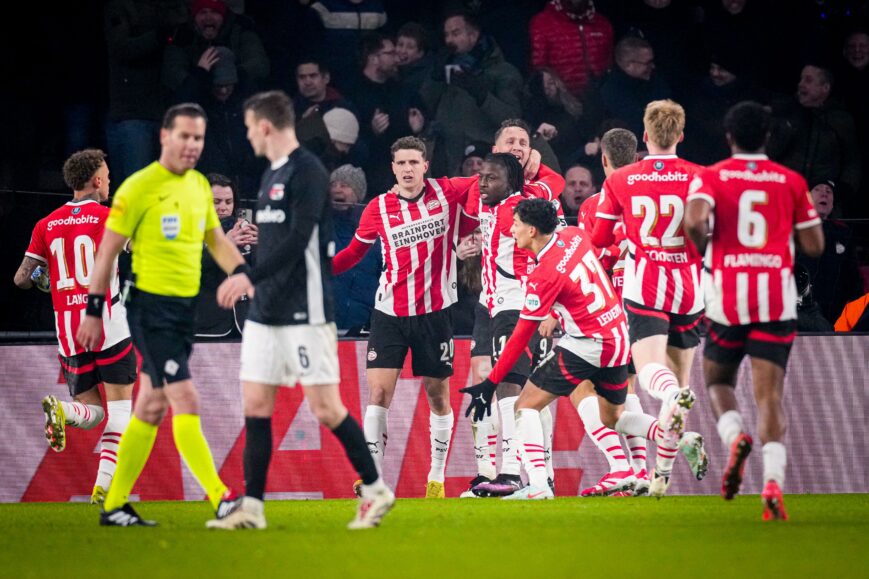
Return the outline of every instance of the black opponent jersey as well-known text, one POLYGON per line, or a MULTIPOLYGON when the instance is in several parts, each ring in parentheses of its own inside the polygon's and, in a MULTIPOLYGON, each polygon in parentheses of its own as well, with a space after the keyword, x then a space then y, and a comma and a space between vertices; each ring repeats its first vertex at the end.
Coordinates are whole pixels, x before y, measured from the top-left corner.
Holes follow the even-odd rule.
POLYGON ((255 294, 247 319, 263 324, 274 325, 322 324, 334 321, 331 261, 334 254, 333 229, 329 195, 329 181, 328 174, 318 158, 301 146, 285 158, 272 164, 264 173, 259 190, 255 220, 259 233, 256 263, 250 277, 255 286, 255 294))

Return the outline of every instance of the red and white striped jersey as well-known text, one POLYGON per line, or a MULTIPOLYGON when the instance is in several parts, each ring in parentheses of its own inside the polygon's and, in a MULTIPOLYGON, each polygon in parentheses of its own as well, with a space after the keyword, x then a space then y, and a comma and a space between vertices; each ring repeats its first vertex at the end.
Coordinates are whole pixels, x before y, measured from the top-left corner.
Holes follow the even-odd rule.
POLYGON ((533 264, 530 252, 518 248, 510 230, 513 223, 513 211, 520 201, 527 198, 521 193, 517 192, 502 200, 498 205, 490 206, 480 203, 478 214, 483 239, 482 248, 482 294, 491 317, 503 311, 514 310, 521 310, 524 298, 524 283, 529 272, 529 267, 533 264))
MULTIPOLYGON (((534 179, 525 181, 522 193, 526 197, 546 199, 552 203, 556 209, 559 222, 559 228, 566 226, 566 222, 562 206, 559 197, 565 186, 565 180, 561 175, 545 165, 541 164, 537 174, 534 179)), ((478 177, 473 177, 475 181, 469 193, 466 208, 469 215, 476 215, 480 205, 480 195, 478 177)))
MULTIPOLYGON (((94 265, 94 255, 103 236, 104 224, 110 210, 93 200, 78 202, 68 202, 38 222, 33 231, 26 255, 48 266, 51 283, 51 291, 60 355, 69 357, 86 352, 74 338, 84 316, 90 278, 94 265)), ((119 285, 116 262, 115 269, 107 294, 107 302, 103 314, 103 341, 100 350, 113 346, 130 335, 126 319, 126 311, 119 298, 119 285)))
MULTIPOLYGON (((598 257, 606 271, 610 273, 611 282, 617 294, 621 298, 624 279, 625 260, 628 252, 628 245, 625 233, 624 223, 620 218, 613 230, 615 240, 613 244, 606 248, 600 249, 598 257)), ((600 197, 600 192, 588 197, 580 206, 578 216, 578 226, 585 231, 587 235, 591 235, 600 197)))
POLYGON ((540 321, 546 318, 553 309, 559 314, 565 335, 558 344, 597 367, 612 367, 627 364, 629 360, 629 341, 626 320, 621 304, 602 266, 595 255, 596 250, 589 241, 589 235, 578 227, 567 227, 554 235, 537 257, 537 266, 528 276, 524 306, 520 315, 524 319, 540 321))
POLYGON ((821 221, 815 209, 805 180, 797 173, 758 154, 734 156, 710 167, 693 181, 688 199, 701 199, 709 203, 713 209, 712 234, 704 259, 703 283, 707 317, 723 325, 739 325, 796 319, 796 286, 793 273, 794 251, 793 230, 819 225, 821 221))
POLYGON ((654 155, 615 171, 605 181, 596 215, 598 219, 623 220, 628 244, 628 252, 625 260, 623 298, 652 309, 677 314, 692 314, 703 310, 703 298, 700 286, 701 257, 692 243, 688 242, 683 230, 683 216, 690 182, 701 171, 701 167, 672 155, 654 155))
POLYGON ((364 210, 355 236, 357 240, 370 246, 379 238, 383 249, 384 270, 381 275, 374 308, 386 314, 403 317, 437 312, 455 303, 457 299, 456 266, 455 248, 458 238, 461 205, 466 203, 468 190, 477 178, 426 179, 423 192, 415 199, 406 199, 391 191, 383 194, 372 200, 364 210))

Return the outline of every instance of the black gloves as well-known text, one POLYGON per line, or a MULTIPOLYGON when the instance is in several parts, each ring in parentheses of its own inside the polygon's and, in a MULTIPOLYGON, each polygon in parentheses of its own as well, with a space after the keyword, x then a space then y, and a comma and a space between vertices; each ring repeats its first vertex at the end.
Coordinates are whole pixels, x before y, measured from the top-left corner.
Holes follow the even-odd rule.
POLYGON ((473 410, 473 421, 480 421, 487 415, 491 416, 491 405, 495 390, 497 385, 487 379, 482 382, 473 386, 460 389, 460 392, 469 394, 471 397, 471 402, 466 411, 465 416, 469 416, 473 410))
POLYGON ((476 100, 478 106, 482 106, 489 91, 484 74, 475 74, 471 72, 467 72, 463 70, 453 72, 450 79, 450 84, 464 90, 476 100))

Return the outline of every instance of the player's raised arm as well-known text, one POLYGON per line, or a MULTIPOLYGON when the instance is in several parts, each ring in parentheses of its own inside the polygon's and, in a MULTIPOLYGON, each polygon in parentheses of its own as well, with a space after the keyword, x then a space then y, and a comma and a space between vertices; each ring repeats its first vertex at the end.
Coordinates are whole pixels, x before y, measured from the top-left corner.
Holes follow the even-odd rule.
POLYGON ((107 291, 112 272, 115 267, 115 261, 118 255, 127 243, 127 237, 106 228, 95 256, 95 262, 89 285, 85 319, 81 323, 76 338, 81 345, 88 349, 98 348, 102 335, 102 314, 105 304, 107 291))
POLYGON ((14 276, 14 284, 21 289, 29 289, 34 286, 31 276, 37 267, 45 264, 29 256, 25 256, 14 276))

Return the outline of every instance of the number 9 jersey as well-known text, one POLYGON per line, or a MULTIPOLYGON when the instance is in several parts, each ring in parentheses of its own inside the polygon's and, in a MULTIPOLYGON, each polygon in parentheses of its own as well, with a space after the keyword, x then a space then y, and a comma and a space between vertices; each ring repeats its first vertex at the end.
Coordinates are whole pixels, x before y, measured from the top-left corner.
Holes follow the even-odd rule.
POLYGON ((628 246, 624 269, 623 292, 624 299, 647 308, 678 315, 695 314, 704 308, 700 282, 701 257, 696 248, 687 238, 683 230, 683 218, 690 182, 704 168, 672 155, 649 155, 639 162, 620 168, 607 178, 600 196, 596 217, 613 221, 623 219, 628 246))
MULTIPOLYGON (((94 266, 94 256, 103 235, 105 222, 110 210, 93 200, 68 202, 38 222, 35 227, 25 255, 48 266, 56 329, 60 355, 70 357, 86 352, 75 340, 75 335, 84 316, 90 279, 94 266)), ((126 311, 119 297, 119 285, 116 261, 114 274, 106 297, 107 303, 103 313, 103 342, 99 349, 104 350, 130 336, 126 318, 126 311)))

